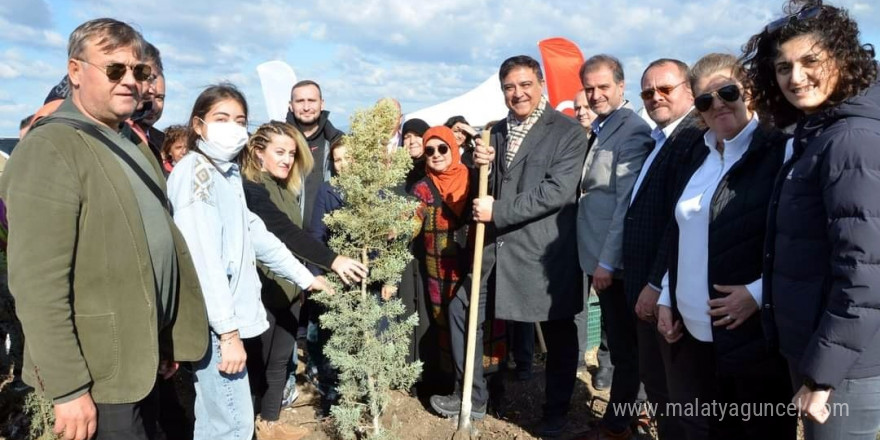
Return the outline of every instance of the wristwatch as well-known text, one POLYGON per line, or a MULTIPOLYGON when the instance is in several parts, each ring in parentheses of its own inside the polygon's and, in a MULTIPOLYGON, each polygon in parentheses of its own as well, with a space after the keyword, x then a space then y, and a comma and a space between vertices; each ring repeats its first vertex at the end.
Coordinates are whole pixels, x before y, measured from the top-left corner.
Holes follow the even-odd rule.
POLYGON ((812 378, 807 377, 804 381, 804 386, 811 391, 827 391, 833 389, 833 387, 829 385, 821 384, 816 383, 812 378))

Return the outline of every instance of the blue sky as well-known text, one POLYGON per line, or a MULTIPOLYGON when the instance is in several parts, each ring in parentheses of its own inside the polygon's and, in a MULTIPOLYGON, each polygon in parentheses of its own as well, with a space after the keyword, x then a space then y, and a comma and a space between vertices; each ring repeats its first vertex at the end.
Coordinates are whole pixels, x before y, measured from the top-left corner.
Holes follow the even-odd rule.
MULTIPOLYGON (((382 96, 398 97, 405 112, 411 112, 464 93, 495 73, 500 62, 511 55, 528 54, 537 57, 537 41, 559 35, 577 43, 586 57, 601 52, 617 55, 625 64, 628 97, 637 101, 638 78, 649 61, 661 57, 675 57, 690 63, 709 52, 737 52, 748 37, 782 14, 783 1, 751 0, 631 0, 620 1, 454 0, 424 2, 387 0, 297 2, 280 0, 189 0, 148 0, 143 3, 119 0, 0 0, 0 137, 17 137, 19 121, 40 106, 48 91, 65 73, 67 36, 80 22, 107 15, 133 24, 162 52, 167 82, 166 112, 156 126, 184 123, 196 96, 205 86, 226 79, 238 85, 249 98, 252 125, 267 120, 256 65, 277 58, 291 64, 299 78, 319 81, 334 124, 345 127, 351 111, 371 105, 382 96)), ((880 44, 880 7, 875 0, 836 0, 828 3, 848 8, 860 24, 863 42, 880 44)))

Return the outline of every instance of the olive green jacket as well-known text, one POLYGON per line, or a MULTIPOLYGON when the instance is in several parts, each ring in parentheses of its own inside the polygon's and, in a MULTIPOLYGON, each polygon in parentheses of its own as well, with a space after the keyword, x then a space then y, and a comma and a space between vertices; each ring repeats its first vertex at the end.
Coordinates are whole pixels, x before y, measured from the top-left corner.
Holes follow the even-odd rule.
MULTIPOLYGON (((292 302, 298 301, 302 291, 299 287, 277 276, 261 263, 257 263, 260 271, 262 287, 261 298, 265 306, 273 309, 288 308, 292 302)), ((295 224, 301 227, 303 223, 299 208, 299 197, 285 187, 281 185, 267 172, 261 172, 261 183, 269 194, 271 202, 295 224)))
MULTIPOLYGON (((201 360, 207 348, 208 330, 204 301, 186 243, 168 215, 179 264, 179 294, 175 319, 159 335, 156 290, 147 241, 137 199, 120 161, 103 143, 69 126, 59 123, 44 123, 30 132, 17 146, 0 181, 0 195, 7 205, 10 236, 8 244, 9 284, 25 334, 24 380, 52 400, 88 389, 97 403, 128 403, 142 400, 156 384, 159 357, 181 361, 201 360)), ((137 145, 146 156, 151 157, 145 143, 137 145)), ((154 163, 156 176, 162 172, 154 163)), ((164 179, 158 179, 164 191, 164 179)))

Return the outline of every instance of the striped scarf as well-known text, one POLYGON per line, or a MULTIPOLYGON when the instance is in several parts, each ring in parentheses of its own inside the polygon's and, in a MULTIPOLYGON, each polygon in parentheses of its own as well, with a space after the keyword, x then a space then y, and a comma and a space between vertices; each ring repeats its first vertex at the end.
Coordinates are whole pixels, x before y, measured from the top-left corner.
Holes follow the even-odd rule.
POLYGON ((542 116, 548 102, 546 97, 543 94, 539 103, 535 109, 524 121, 520 122, 515 118, 512 112, 509 113, 506 120, 508 133, 507 148, 505 155, 505 165, 510 166, 522 142, 532 127, 542 116))

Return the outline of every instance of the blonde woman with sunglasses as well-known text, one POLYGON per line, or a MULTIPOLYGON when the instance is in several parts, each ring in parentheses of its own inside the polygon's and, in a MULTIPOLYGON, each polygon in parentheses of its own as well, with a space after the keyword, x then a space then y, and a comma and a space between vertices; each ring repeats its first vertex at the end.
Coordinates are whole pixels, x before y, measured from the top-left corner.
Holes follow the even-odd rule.
MULTIPOLYGON (((709 54, 700 59, 690 70, 688 79, 694 95, 694 105, 707 129, 704 135, 704 145, 693 149, 674 200, 674 219, 667 230, 669 249, 668 270, 663 279, 658 311, 658 330, 676 353, 667 369, 670 401, 681 404, 712 401, 758 408, 787 403, 790 392, 785 361, 770 348, 763 336, 759 311, 762 301, 762 274, 765 222, 773 181, 785 158, 787 136, 778 130, 762 124, 749 104, 745 73, 733 55, 709 54)), ((785 414, 748 418, 700 414, 682 417, 687 439, 732 439, 752 438, 795 439, 796 419, 785 414)))

